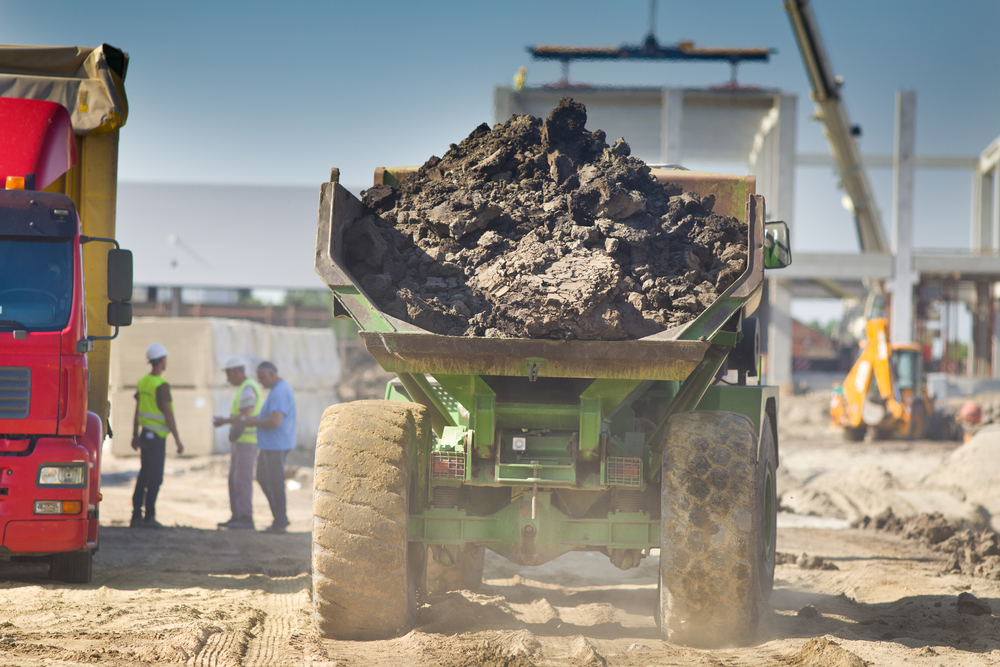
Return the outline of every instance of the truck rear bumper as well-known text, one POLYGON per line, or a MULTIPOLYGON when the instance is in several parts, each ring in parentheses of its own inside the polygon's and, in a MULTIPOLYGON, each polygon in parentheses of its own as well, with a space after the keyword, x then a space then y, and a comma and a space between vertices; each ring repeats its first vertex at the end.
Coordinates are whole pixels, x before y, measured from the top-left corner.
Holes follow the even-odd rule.
POLYGON ((10 552, 19 554, 38 553, 52 553, 78 550, 88 546, 88 522, 85 518, 77 520, 32 520, 8 522, 3 534, 3 547, 10 552))

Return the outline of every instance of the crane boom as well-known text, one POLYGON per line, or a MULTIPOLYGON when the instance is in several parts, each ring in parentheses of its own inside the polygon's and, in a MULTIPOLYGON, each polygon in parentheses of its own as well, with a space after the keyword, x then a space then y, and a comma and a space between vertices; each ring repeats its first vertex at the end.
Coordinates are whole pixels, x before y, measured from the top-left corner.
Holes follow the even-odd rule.
POLYGON ((812 88, 812 95, 816 108, 816 115, 822 121, 826 137, 845 189, 852 202, 860 246, 863 252, 889 253, 890 248, 867 174, 840 93, 841 82, 833 74, 809 0, 784 0, 784 7, 790 18, 795 36, 803 58, 812 88))

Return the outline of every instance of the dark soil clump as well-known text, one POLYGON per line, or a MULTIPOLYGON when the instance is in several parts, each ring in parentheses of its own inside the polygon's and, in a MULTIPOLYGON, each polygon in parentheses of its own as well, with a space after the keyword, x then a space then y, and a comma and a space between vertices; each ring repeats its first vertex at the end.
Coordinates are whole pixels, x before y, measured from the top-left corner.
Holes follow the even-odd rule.
POLYGON ((483 123, 441 158, 433 157, 398 186, 376 186, 362 193, 366 214, 344 232, 347 269, 384 312, 437 334, 484 337, 614 340, 641 338, 694 319, 746 270, 747 232, 744 221, 712 213, 714 198, 683 191, 674 184, 660 185, 643 162, 630 156, 630 147, 621 139, 609 146, 602 131, 586 131, 586 107, 566 97, 544 121, 528 115, 515 116, 491 129, 483 123))
POLYGON ((919 540, 933 549, 948 555, 948 563, 943 571, 961 573, 993 580, 1000 580, 1000 534, 989 528, 978 530, 961 525, 954 525, 939 513, 924 513, 907 520, 896 517, 890 508, 874 518, 866 516, 852 524, 853 527, 879 530, 900 534, 909 539, 919 540))

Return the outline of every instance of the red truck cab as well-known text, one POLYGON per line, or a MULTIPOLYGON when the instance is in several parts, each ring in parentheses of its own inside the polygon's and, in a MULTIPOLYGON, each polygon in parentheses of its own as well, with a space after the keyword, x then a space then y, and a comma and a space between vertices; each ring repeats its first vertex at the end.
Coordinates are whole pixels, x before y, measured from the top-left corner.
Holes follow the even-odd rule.
MULTIPOLYGON (((49 559, 52 579, 82 584, 91 580, 93 554, 98 548, 101 449, 104 438, 102 420, 88 409, 87 355, 96 337, 87 335, 82 244, 115 241, 84 236, 74 201, 63 194, 40 191, 77 161, 68 112, 61 105, 46 101, 0 98, 0 125, 10 129, 0 141, 0 191, 0 445, 0 557, 49 559)), ((119 249, 108 252, 108 321, 115 327, 131 323, 131 253, 119 249)))

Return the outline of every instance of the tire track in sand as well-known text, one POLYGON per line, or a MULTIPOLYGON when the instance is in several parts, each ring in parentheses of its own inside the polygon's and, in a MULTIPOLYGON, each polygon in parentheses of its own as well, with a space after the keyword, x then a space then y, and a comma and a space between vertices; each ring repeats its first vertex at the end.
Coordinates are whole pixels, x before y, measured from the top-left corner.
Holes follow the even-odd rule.
POLYGON ((246 601, 254 610, 233 627, 209 635, 200 651, 186 662, 191 667, 273 667, 278 665, 301 664, 301 657, 292 657, 300 652, 294 646, 297 637, 308 622, 308 615, 310 580, 308 575, 281 566, 269 568, 260 548, 260 540, 283 539, 280 537, 242 531, 233 535, 232 543, 246 556, 266 579, 256 578, 256 584, 247 584, 252 591, 252 598, 246 601))
POLYGON ((275 665, 288 664, 288 651, 301 635, 304 623, 308 623, 307 610, 310 604, 309 597, 309 579, 307 574, 294 577, 272 578, 267 583, 260 609, 263 613, 256 633, 250 640, 243 665, 247 667, 270 667, 275 665))

